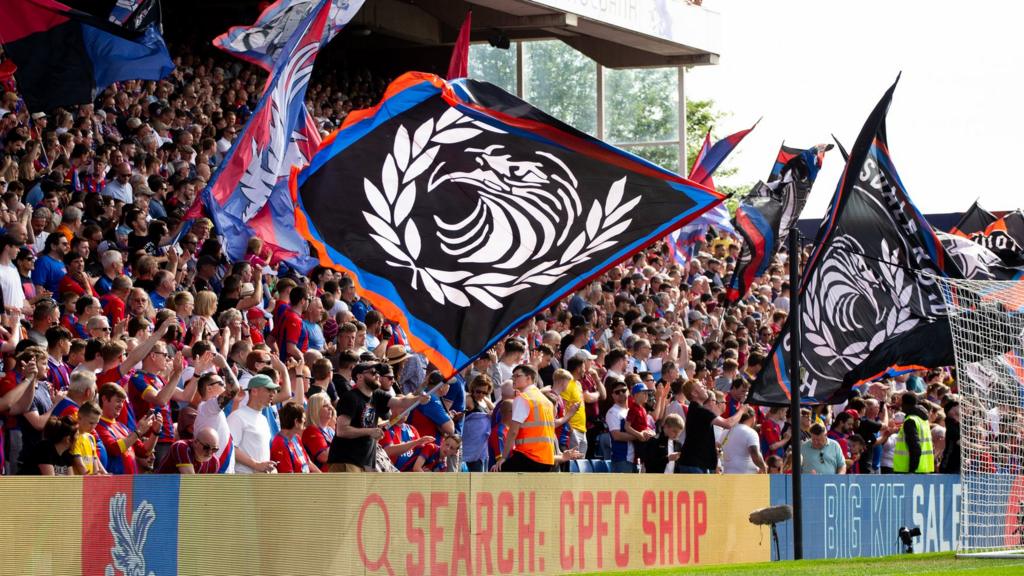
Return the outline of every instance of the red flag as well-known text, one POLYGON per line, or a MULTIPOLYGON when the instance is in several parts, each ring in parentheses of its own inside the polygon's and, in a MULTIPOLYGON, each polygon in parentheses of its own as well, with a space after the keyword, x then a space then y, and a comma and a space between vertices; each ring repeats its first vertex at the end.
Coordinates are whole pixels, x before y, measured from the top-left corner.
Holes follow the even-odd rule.
POLYGON ((452 53, 452 54, 446 79, 451 80, 468 77, 468 69, 469 49, 472 11, 468 11, 465 19, 462 25, 452 53))

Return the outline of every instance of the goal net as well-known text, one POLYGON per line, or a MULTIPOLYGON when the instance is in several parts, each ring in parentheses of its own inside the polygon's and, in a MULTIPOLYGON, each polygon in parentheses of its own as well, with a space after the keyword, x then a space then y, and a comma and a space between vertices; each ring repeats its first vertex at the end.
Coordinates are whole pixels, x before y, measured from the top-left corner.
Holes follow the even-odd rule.
POLYGON ((1024 556, 1024 441, 1024 308, 1024 282, 1002 281, 958 280, 939 278, 948 311, 956 363, 956 379, 960 395, 962 503, 958 554, 984 556, 1024 556))

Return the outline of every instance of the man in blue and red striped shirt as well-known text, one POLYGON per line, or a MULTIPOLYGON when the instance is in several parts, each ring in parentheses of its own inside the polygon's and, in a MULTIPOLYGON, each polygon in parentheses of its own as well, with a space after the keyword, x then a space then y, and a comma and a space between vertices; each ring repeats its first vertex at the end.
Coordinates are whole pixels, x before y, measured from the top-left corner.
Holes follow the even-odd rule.
POLYGON ((66 328, 59 326, 53 326, 46 331, 47 347, 48 356, 47 361, 47 380, 55 390, 68 390, 70 385, 70 370, 64 360, 70 351, 72 335, 66 328))
POLYGON ((163 416, 163 425, 160 431, 156 451, 157 461, 162 462, 175 438, 169 401, 189 402, 195 393, 197 386, 197 379, 191 379, 184 389, 177 388, 177 382, 183 370, 183 363, 179 356, 172 365, 167 344, 160 340, 153 347, 143 360, 141 370, 134 373, 129 380, 128 393, 133 411, 137 418, 152 411, 157 411, 163 416), (169 378, 166 382, 162 375, 166 373, 171 365, 169 378))
POLYGON ((156 431, 163 427, 162 416, 158 413, 141 415, 134 430, 116 420, 125 407, 127 396, 123 388, 113 382, 100 386, 99 393, 102 414, 95 432, 107 453, 106 469, 112 474, 136 474, 139 470, 138 460, 142 459, 147 464, 152 465, 152 453, 158 438, 156 431))

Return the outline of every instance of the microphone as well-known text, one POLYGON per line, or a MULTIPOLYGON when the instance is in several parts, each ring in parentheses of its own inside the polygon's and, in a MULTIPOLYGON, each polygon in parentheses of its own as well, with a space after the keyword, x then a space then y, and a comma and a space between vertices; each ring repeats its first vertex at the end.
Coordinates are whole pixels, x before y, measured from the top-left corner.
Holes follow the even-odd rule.
POLYGON ((772 525, 789 520, 793 517, 792 507, 788 505, 779 505, 756 510, 750 513, 749 518, 749 522, 755 525, 772 525))

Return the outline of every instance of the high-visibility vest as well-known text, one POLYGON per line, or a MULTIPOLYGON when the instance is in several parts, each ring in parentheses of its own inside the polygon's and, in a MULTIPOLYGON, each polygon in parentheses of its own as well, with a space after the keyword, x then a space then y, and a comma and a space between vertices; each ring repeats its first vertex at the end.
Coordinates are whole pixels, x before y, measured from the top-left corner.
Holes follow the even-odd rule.
POLYGON ((935 468, 934 454, 929 423, 917 415, 909 415, 898 433, 893 462, 893 471, 899 473, 933 473, 935 468), (908 421, 916 427, 921 450, 919 462, 916 470, 909 470, 910 456, 906 442, 904 430, 908 421))
POLYGON ((552 404, 537 387, 532 385, 518 395, 530 405, 530 411, 526 420, 521 424, 517 435, 514 441, 513 451, 521 453, 532 460, 541 464, 554 465, 554 455, 556 439, 554 432, 554 413, 552 404))

